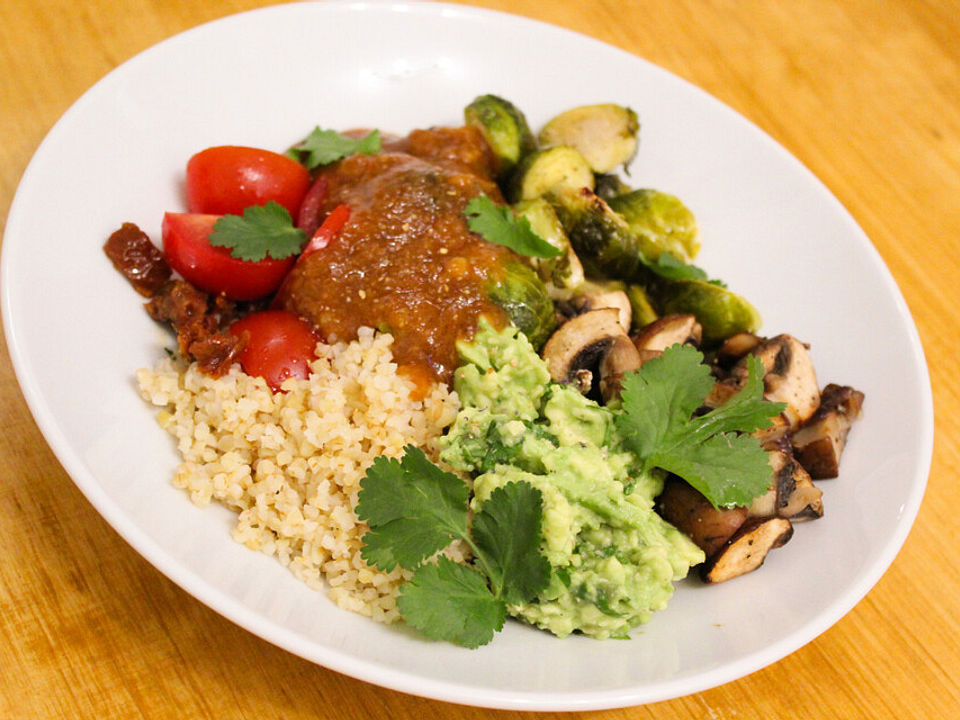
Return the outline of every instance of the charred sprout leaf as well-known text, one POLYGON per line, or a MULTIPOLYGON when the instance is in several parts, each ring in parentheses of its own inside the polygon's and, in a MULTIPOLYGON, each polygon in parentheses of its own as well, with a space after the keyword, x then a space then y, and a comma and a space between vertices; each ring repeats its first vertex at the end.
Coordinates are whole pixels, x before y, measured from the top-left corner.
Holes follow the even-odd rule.
POLYGON ((540 553, 542 513, 542 497, 539 490, 524 482, 513 482, 494 490, 474 519, 472 531, 481 562, 489 578, 494 596, 502 599, 508 604, 517 604, 529 601, 548 586, 551 565, 540 553))
POLYGON ((542 258, 553 258, 562 255, 563 251, 554 246, 534 232, 528 219, 524 217, 516 217, 510 207, 497 205, 487 195, 481 195, 471 199, 466 205, 464 212, 470 230, 481 235, 488 242, 508 247, 521 255, 542 258))
POLYGON ((304 140, 290 148, 288 155, 311 170, 321 166, 329 164, 354 154, 375 154, 381 150, 379 131, 375 130, 360 138, 353 138, 328 129, 321 129, 318 125, 304 140))
POLYGON ((467 648, 475 648, 490 642, 496 632, 502 629, 506 616, 506 604, 492 594, 483 575, 474 568, 457 564, 442 555, 436 564, 426 564, 418 568, 410 581, 401 587, 398 606, 406 622, 433 639, 451 642, 467 648))
POLYGON ((647 469, 658 467, 678 475, 698 490, 717 508, 747 505, 770 487, 770 472, 767 455, 757 439, 746 434, 770 425, 770 419, 783 411, 783 404, 763 401, 763 366, 751 358, 748 378, 742 390, 716 409, 701 416, 693 417, 714 384, 701 352, 688 346, 676 345, 666 349, 662 357, 646 362, 639 371, 626 375, 623 382, 622 401, 623 413, 617 417, 618 428, 647 469))
POLYGON ((361 554, 366 562, 388 572, 398 565, 406 569, 414 569, 425 559, 446 547, 453 539, 465 536, 467 525, 467 505, 469 490, 460 478, 437 467, 416 446, 407 446, 402 461, 379 456, 368 470, 361 484, 356 511, 358 518, 371 526, 363 538, 364 544, 361 554))
POLYGON ((295 227, 288 211, 276 201, 270 201, 263 206, 251 206, 245 209, 242 216, 232 215, 223 215, 214 225, 213 231, 208 237, 209 243, 214 246, 230 248, 233 257, 252 262, 261 261, 268 256, 274 259, 283 259, 299 253, 306 237, 302 230, 295 227))

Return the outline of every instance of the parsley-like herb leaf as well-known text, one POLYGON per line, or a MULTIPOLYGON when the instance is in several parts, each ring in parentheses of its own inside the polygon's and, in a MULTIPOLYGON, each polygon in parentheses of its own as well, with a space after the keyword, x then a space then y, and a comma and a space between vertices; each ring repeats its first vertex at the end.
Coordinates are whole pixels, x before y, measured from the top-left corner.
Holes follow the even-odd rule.
POLYGON ((321 166, 329 164, 354 154, 375 154, 381 150, 379 131, 375 130, 360 138, 353 138, 328 129, 321 129, 318 125, 304 140, 290 148, 288 155, 311 170, 321 166))
POLYGON ((402 586, 398 606, 406 621, 433 639, 449 641, 468 648, 474 648, 489 643, 496 632, 502 629, 506 616, 506 604, 492 594, 482 574, 473 568, 457 564, 442 555, 436 565, 426 564, 418 569, 411 580, 402 586))
POLYGON ((540 492, 527 482, 513 482, 493 491, 474 520, 472 532, 481 562, 488 575, 494 596, 502 599, 510 605, 528 601, 544 589, 549 581, 550 565, 540 553, 542 514, 542 497, 540 492))
POLYGON ((401 461, 381 456, 376 459, 363 480, 356 509, 357 516, 369 524, 370 529, 365 535, 361 555, 368 563, 388 572, 398 565, 406 569, 415 569, 425 559, 447 546, 452 540, 465 534, 467 525, 467 506, 469 491, 463 480, 433 464, 420 449, 409 445, 401 461))
POLYGON ((361 553, 365 561, 387 572, 398 566, 414 571, 412 579, 400 589, 399 608, 407 622, 430 636, 473 648, 490 641, 503 624, 509 604, 527 602, 548 586, 551 565, 540 553, 543 498, 539 490, 524 482, 515 482, 494 490, 474 518, 472 535, 468 529, 467 508, 469 492, 464 481, 436 466, 417 447, 407 445, 403 459, 377 458, 362 480, 356 511, 358 518, 368 524, 361 553), (474 566, 459 565, 441 554, 434 563, 426 560, 459 537, 469 545, 476 559, 474 566))
POLYGON ((721 406, 701 416, 693 416, 714 384, 700 352, 691 347, 677 345, 667 349, 662 357, 645 363, 639 371, 626 375, 623 382, 622 401, 623 412, 617 417, 617 425, 627 444, 643 462, 644 470, 659 467, 680 476, 698 490, 716 507, 745 505, 768 489, 771 481, 767 455, 758 440, 746 434, 770 425, 770 418, 780 413, 785 405, 763 401, 763 366, 757 358, 749 358, 748 379, 740 391, 721 406))
POLYGON ((543 258, 559 257, 563 252, 538 235, 532 228, 528 219, 524 217, 516 217, 508 206, 499 206, 484 194, 471 199, 463 209, 470 230, 479 234, 489 242, 505 246, 522 255, 543 258))
POLYGON ((243 260, 255 262, 262 260, 268 256, 274 259, 282 259, 299 253, 306 237, 303 231, 294 226, 290 213, 281 205, 274 201, 270 201, 263 206, 251 206, 245 209, 242 216, 228 214, 220 218, 214 225, 213 231, 207 238, 211 245, 230 248, 232 256, 243 260))

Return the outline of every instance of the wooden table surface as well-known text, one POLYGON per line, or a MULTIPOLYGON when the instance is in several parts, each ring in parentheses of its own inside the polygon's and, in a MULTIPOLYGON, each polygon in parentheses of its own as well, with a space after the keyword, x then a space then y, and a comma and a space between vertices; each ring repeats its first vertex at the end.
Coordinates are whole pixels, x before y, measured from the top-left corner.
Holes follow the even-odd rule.
MULTIPOLYGON (((673 701, 588 715, 609 718, 960 718, 960 562, 957 558, 960 461, 960 342, 960 1, 948 0, 470 0, 469 4, 510 11, 578 30, 644 57, 699 85, 762 127, 820 177, 866 231, 895 276, 917 323, 930 367, 937 416, 935 449, 928 489, 915 525, 893 566, 857 607, 821 637, 772 666, 730 684, 673 701)), ((367 718, 421 716, 434 718, 519 717, 520 713, 486 711, 422 699, 366 684, 311 664, 270 645, 223 619, 174 585, 132 550, 96 513, 59 466, 27 411, 4 346, 0 361, 0 718, 367 718)), ((19 178, 42 138, 62 113, 101 76, 147 46, 202 22, 269 3, 256 0, 3 0, 0 13, 0 223, 4 223, 19 178)))

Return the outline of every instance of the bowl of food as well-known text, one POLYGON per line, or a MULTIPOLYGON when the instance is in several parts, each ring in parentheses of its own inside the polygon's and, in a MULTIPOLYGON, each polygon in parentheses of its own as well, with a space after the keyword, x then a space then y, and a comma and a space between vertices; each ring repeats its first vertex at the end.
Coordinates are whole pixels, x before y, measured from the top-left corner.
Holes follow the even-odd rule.
POLYGON ((4 326, 23 394, 54 453, 94 506, 137 551, 199 600, 274 644, 332 669, 391 688, 454 702, 524 709, 582 709, 630 705, 673 697, 734 679, 777 660, 822 632, 858 602, 893 560, 920 505, 930 458, 932 429, 929 381, 913 322, 890 274, 854 220, 803 166, 746 120, 695 88, 638 58, 573 33, 506 15, 444 5, 304 3, 240 14, 178 35, 122 65, 85 94, 49 133, 25 172, 7 222, 2 261, 4 326))

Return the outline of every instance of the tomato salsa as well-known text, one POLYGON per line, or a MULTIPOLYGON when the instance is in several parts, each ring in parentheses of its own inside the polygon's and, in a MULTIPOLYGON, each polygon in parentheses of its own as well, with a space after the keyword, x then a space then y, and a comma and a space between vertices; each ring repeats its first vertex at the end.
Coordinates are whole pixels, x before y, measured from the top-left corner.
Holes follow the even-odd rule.
POLYGON ((471 128, 414 131, 409 137, 389 142, 379 155, 353 155, 322 171, 317 182, 325 186, 325 198, 319 209, 321 216, 345 205, 350 209, 349 220, 322 251, 304 255, 286 278, 275 304, 311 321, 328 341, 352 340, 363 325, 394 334, 394 358, 413 379, 450 381, 458 362, 455 341, 472 336, 482 314, 496 324, 506 324, 504 312, 490 300, 487 288, 491 277, 513 253, 509 249, 489 243, 469 231, 462 215, 468 200, 481 194, 499 198, 483 139, 471 128))

